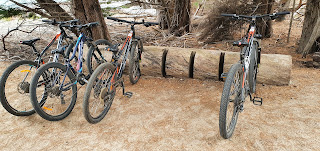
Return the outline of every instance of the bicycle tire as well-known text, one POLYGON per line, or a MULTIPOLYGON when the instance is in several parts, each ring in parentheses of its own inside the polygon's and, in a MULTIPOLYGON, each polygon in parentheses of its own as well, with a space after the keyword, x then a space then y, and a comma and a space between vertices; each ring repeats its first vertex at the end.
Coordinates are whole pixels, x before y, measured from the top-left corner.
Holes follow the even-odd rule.
MULTIPOLYGON (((22 65, 27 65, 37 67, 38 65, 36 62, 27 60, 21 60, 23 61, 19 61, 12 64, 5 70, 0 80, 0 100, 2 105, 7 111, 13 115, 18 116, 29 116, 35 113, 35 111, 33 108, 29 110, 25 111, 21 111, 18 109, 17 109, 11 105, 10 104, 7 99, 5 92, 5 86, 8 79, 8 78, 13 71, 22 65)), ((20 99, 22 99, 21 97, 20 99)), ((29 99, 28 97, 27 99, 29 99)))
MULTIPOLYGON (((61 63, 51 62, 53 63, 48 63, 40 67, 32 79, 30 86, 30 94, 31 102, 36 112, 43 118, 49 121, 57 121, 61 120, 65 118, 70 114, 73 109, 76 102, 77 94, 77 88, 76 84, 71 85, 72 93, 71 100, 69 105, 68 105, 66 110, 62 113, 58 115, 51 115, 44 111, 45 108, 44 108, 48 100, 47 101, 38 103, 37 94, 37 90, 36 90, 38 82, 38 81, 43 74, 44 73, 50 68, 53 68, 60 69, 65 73, 67 69, 65 65, 59 64, 61 63)), ((69 70, 66 76, 70 79, 70 83, 75 83, 76 80, 74 74, 69 70)), ((47 89, 45 89, 45 93, 48 93, 47 89)))
MULTIPOLYGON (((94 92, 96 87, 97 89, 97 84, 95 84, 96 81, 100 82, 101 78, 100 80, 95 77, 99 77, 98 76, 102 78, 104 74, 103 75, 99 75, 103 72, 106 72, 108 69, 111 73, 111 77, 115 71, 115 66, 109 63, 103 63, 105 64, 101 64, 93 73, 90 78, 84 94, 83 107, 83 113, 85 118, 89 123, 94 124, 98 123, 99 122, 105 117, 109 110, 111 106, 116 92, 116 88, 114 88, 115 92, 111 92, 115 94, 111 94, 111 102, 109 99, 106 106, 106 102, 104 102, 103 108, 101 112, 99 112, 98 116, 94 117, 92 115, 89 108, 91 103, 89 103, 91 94, 91 90, 94 90, 94 92)), ((101 99, 100 96, 104 89, 102 87, 98 87, 98 92, 95 99, 101 99)), ((113 76, 114 79, 117 79, 116 73, 114 78, 113 76)), ((98 102, 101 102, 101 100, 98 100, 98 102)))
POLYGON ((230 69, 227 76, 224 86, 221 98, 220 106, 219 119, 219 128, 220 134, 223 138, 227 139, 231 137, 234 131, 237 121, 239 113, 239 112, 236 108, 236 106, 240 97, 241 93, 240 89, 242 81, 242 68, 241 64, 234 64, 230 69), (233 82, 238 78, 237 84, 239 84, 238 86, 236 85, 233 87, 239 89, 239 91, 235 90, 236 91, 234 100, 232 101, 233 103, 233 109, 231 120, 232 121, 228 122, 227 119, 228 106, 230 102, 230 94, 233 82), (237 73, 239 73, 239 77, 235 77, 237 73))
POLYGON ((140 57, 142 50, 143 46, 141 41, 137 42, 132 42, 130 54, 129 63, 129 77, 131 84, 136 84, 139 80, 141 76, 140 63, 140 57), (138 49, 136 49, 137 47, 138 44, 138 49))
POLYGON ((105 62, 107 62, 108 61, 104 59, 103 55, 99 49, 98 48, 99 45, 103 45, 112 46, 112 45, 108 40, 102 39, 100 39, 96 41, 95 40, 94 45, 90 46, 87 56, 87 67, 90 74, 92 74, 96 68, 100 65, 105 62), (94 67, 93 62, 94 61, 98 64, 96 65, 98 66, 94 67), (101 59, 103 60, 100 60, 101 59))
POLYGON ((250 93, 255 93, 256 89, 257 72, 258 65, 257 62, 258 57, 257 54, 258 49, 257 47, 257 43, 255 42, 254 41, 253 46, 251 50, 250 62, 249 69, 248 81, 249 83, 250 93))

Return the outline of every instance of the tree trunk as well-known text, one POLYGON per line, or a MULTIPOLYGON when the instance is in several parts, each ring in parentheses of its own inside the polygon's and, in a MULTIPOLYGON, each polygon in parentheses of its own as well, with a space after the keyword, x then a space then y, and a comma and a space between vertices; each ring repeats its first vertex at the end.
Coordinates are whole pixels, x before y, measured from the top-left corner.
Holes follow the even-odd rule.
POLYGON ((170 31, 172 34, 173 32, 175 36, 181 36, 186 32, 188 33, 190 30, 190 17, 191 5, 190 0, 175 0, 174 14, 173 14, 171 22, 170 31))
MULTIPOLYGON (((258 6, 257 11, 256 10, 255 14, 259 14, 263 15, 264 14, 268 14, 273 13, 273 4, 274 0, 254 0, 254 4, 258 6)), ((266 22, 263 20, 259 20, 257 23, 258 27, 258 31, 259 31, 263 38, 270 38, 272 34, 272 21, 270 20, 266 22)))
POLYGON ((316 41, 320 42, 320 0, 308 0, 307 3, 306 11, 305 16, 303 28, 301 37, 299 47, 297 51, 298 53, 302 53, 305 56, 310 53, 316 51, 320 47, 316 45, 316 41))
POLYGON ((37 2, 40 6, 42 8, 49 14, 51 15, 51 17, 56 19, 64 21, 68 20, 72 20, 74 18, 71 16, 53 0, 36 0, 37 2))
POLYGON ((160 5, 159 6, 157 9, 157 19, 160 24, 160 29, 166 30, 164 29, 169 29, 169 28, 171 24, 171 17, 173 16, 174 12, 174 1, 172 0, 157 0, 156 3, 160 5))
POLYGON ((99 22, 99 26, 93 27, 91 31, 92 33, 92 37, 94 40, 101 39, 106 39, 110 41, 111 41, 111 39, 108 31, 107 26, 104 19, 100 5, 98 1, 99 0, 73 0, 74 12, 74 16, 75 14, 76 18, 80 19, 81 23, 98 22, 99 22))

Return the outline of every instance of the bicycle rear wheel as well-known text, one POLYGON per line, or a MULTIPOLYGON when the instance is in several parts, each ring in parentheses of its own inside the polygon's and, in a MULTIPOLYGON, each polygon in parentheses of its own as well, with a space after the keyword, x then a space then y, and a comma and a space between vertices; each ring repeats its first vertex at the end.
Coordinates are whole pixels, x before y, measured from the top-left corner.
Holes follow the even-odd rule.
POLYGON ((67 117, 71 112, 76 102, 77 94, 77 89, 75 76, 73 74, 70 70, 67 73, 67 67, 59 63, 53 63, 49 63, 39 68, 36 73, 32 79, 30 86, 30 95, 32 104, 36 112, 43 118, 50 121, 56 121, 61 120, 67 117), (46 98, 45 102, 40 100, 41 96, 46 98))
POLYGON ((0 80, 0 100, 3 107, 10 113, 16 116, 28 116, 34 114, 35 112, 29 100, 29 89, 32 76, 34 75, 37 69, 38 64, 33 61, 23 60, 12 64, 5 70, 0 80))
POLYGON ((108 41, 104 39, 100 39, 94 42, 95 46, 91 46, 89 49, 87 56, 87 67, 89 71, 90 74, 92 74, 97 67, 101 64, 107 62, 106 56, 106 52, 105 48, 111 46, 112 44, 108 41))
POLYGON ((116 88, 114 85, 114 83, 117 78, 116 74, 114 74, 115 70, 115 66, 109 63, 105 63, 101 65, 93 72, 93 73, 89 80, 84 96, 83 105, 83 112, 86 120, 90 123, 94 124, 99 122, 105 117, 109 110, 116 94, 116 88))
POLYGON ((231 137, 235 128, 237 121, 239 112, 238 103, 240 102, 241 94, 241 84, 242 72, 242 68, 241 64, 234 64, 230 69, 227 76, 224 86, 223 90, 220 104, 219 121, 219 126, 220 134, 223 138, 227 139, 231 137))
POLYGON ((141 76, 140 66, 141 54, 143 50, 143 45, 141 40, 137 41, 139 42, 133 42, 131 48, 131 52, 129 60, 129 77, 130 81, 132 84, 136 84, 140 78, 141 76))
POLYGON ((257 62, 258 58, 258 46, 257 42, 254 42, 251 51, 250 61, 249 70, 248 80, 249 82, 250 93, 255 93, 256 89, 257 74, 258 64, 257 62))

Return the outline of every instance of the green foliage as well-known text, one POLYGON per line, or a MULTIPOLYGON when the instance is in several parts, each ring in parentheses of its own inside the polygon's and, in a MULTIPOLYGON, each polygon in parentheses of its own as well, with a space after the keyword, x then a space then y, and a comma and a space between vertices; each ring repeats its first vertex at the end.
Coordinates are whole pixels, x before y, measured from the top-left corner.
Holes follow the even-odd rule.
POLYGON ((104 16, 105 17, 115 15, 109 11, 115 9, 113 8, 108 7, 106 8, 102 8, 102 12, 104 16))
POLYGON ((0 19, 13 17, 14 16, 20 15, 24 12, 23 11, 17 8, 6 8, 2 6, 0 6, 0 19))
POLYGON ((31 12, 27 15, 27 18, 35 20, 35 19, 39 19, 40 17, 35 14, 37 13, 31 12))

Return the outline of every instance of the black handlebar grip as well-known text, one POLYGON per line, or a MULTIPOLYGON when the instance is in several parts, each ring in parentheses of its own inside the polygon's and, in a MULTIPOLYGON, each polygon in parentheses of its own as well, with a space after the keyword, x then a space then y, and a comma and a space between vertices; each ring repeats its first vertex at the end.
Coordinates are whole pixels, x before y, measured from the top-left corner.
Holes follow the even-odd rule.
POLYGON ((50 20, 42 20, 42 22, 47 22, 45 23, 53 22, 50 20))
POLYGON ((288 11, 284 11, 286 12, 281 12, 274 14, 277 15, 283 15, 290 14, 290 12, 288 11))
POLYGON ((221 16, 231 17, 235 17, 237 15, 235 14, 221 14, 221 16))

